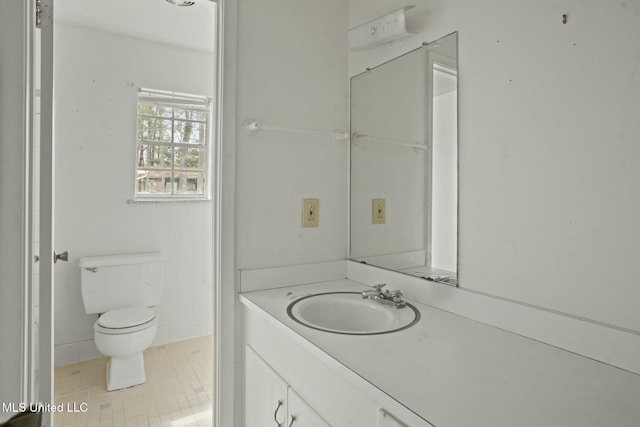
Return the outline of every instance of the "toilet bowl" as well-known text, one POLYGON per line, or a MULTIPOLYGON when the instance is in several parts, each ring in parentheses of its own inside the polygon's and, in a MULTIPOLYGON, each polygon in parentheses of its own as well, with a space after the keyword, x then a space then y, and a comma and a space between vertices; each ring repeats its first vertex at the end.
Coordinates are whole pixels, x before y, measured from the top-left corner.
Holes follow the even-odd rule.
POLYGON ((86 313, 100 315, 94 324, 94 339, 98 351, 109 358, 106 375, 107 390, 111 391, 146 383, 143 352, 154 342, 158 328, 158 321, 154 307, 159 304, 162 290, 162 256, 157 253, 114 255, 81 258, 78 265, 81 270, 81 292, 86 313))
POLYGON ((143 351, 151 345, 157 333, 157 318, 153 309, 146 307, 132 307, 113 310, 103 314, 94 324, 94 337, 96 346, 103 355, 110 357, 107 367, 106 381, 108 391, 111 391, 146 383, 146 374, 144 368, 143 351))

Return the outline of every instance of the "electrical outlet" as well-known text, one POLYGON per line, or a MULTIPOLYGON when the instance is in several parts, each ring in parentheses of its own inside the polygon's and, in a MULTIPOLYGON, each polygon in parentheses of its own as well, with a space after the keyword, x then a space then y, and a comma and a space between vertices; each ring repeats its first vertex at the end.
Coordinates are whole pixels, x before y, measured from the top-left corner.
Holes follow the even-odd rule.
POLYGON ((385 224, 386 218, 386 199, 372 199, 372 224, 385 224))
POLYGON ((302 226, 306 228, 307 227, 319 227, 319 199, 311 198, 303 199, 302 216, 302 226))

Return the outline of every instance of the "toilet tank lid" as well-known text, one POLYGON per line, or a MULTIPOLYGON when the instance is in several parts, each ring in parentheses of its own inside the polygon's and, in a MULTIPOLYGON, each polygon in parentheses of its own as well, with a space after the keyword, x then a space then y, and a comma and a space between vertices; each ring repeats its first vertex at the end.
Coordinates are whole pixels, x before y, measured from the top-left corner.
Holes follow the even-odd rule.
POLYGON ((88 268, 132 264, 153 263, 162 262, 164 259, 161 253, 157 252, 152 252, 150 253, 138 253, 130 254, 108 255, 85 257, 80 258, 78 264, 78 268, 88 268))

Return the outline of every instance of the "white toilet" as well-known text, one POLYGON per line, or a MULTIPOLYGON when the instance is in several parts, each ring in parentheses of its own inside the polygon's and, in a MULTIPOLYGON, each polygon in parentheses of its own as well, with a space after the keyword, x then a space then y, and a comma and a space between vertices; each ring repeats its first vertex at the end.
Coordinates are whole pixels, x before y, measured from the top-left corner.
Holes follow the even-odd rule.
POLYGON ((144 367, 143 351, 151 345, 157 333, 157 319, 154 307, 160 303, 163 283, 162 277, 163 257, 158 253, 130 254, 88 257, 80 258, 78 265, 81 271, 81 292, 86 314, 99 314, 94 326, 95 345, 102 354, 110 357, 107 367, 107 390, 112 391, 141 384, 147 382, 144 367))

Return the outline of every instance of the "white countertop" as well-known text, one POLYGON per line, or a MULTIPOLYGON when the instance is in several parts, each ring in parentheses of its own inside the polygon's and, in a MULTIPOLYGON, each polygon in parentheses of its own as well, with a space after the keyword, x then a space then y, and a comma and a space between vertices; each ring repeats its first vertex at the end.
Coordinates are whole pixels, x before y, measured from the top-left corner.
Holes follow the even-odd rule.
POLYGON ((308 328, 289 318, 285 309, 293 300, 310 294, 335 291, 359 291, 370 288, 352 280, 345 279, 304 285, 244 293, 240 300, 250 309, 260 311, 280 322, 282 327, 292 330, 300 340, 307 341, 424 419, 438 427, 527 426, 640 427, 640 376, 527 338, 416 302, 409 301, 422 312, 420 321, 411 328, 390 334, 361 336, 333 334, 308 328))

